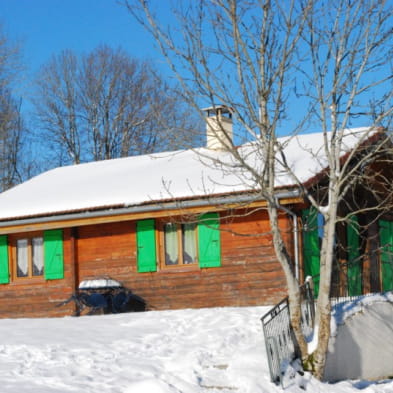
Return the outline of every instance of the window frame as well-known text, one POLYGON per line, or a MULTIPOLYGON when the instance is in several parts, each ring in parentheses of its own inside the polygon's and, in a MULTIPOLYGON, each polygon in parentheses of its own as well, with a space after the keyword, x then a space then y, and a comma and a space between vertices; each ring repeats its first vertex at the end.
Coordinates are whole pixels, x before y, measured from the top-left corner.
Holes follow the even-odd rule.
POLYGON ((45 256, 44 231, 38 231, 36 232, 32 232, 20 234, 9 235, 9 247, 10 251, 9 253, 11 261, 10 265, 11 271, 11 277, 13 282, 36 281, 45 281, 45 256), (28 264, 28 272, 27 276, 22 277, 18 276, 18 262, 17 257, 18 249, 17 245, 19 240, 27 239, 27 244, 28 252, 27 250, 28 264), (42 274, 38 275, 33 275, 33 239, 37 238, 42 239, 42 266, 43 264, 42 274))
POLYGON ((198 222, 192 221, 182 221, 160 220, 157 222, 158 236, 159 262, 160 270, 188 270, 199 269, 199 252, 198 229, 198 222), (176 225, 176 235, 179 259, 179 263, 175 264, 166 264, 165 249, 165 225, 170 224, 176 225), (183 230, 185 224, 194 224, 194 235, 195 249, 196 257, 194 262, 188 263, 184 263, 184 259, 183 230))

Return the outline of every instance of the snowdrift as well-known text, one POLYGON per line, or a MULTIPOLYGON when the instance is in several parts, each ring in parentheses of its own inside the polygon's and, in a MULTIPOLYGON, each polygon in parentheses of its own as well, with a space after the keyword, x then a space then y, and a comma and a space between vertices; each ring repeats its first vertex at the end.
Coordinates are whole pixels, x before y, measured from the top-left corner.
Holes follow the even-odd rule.
POLYGON ((362 379, 375 380, 392 377, 393 373, 393 293, 387 293, 379 295, 365 296, 354 302, 347 302, 337 305, 332 318, 332 334, 330 340, 324 379, 330 382, 348 379, 362 379))

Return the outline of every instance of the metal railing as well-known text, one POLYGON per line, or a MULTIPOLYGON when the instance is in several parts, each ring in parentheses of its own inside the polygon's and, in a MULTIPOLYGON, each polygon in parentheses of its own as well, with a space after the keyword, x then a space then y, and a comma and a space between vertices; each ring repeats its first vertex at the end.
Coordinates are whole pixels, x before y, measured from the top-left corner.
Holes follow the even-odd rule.
MULTIPOLYGON (((281 383, 283 374, 282 365, 286 362, 291 362, 300 355, 299 349, 295 337, 293 329, 290 322, 289 299, 286 297, 261 318, 265 340, 266 349, 271 380, 276 384, 281 383)), ((314 307, 314 303, 312 287, 308 281, 300 287, 302 300, 301 314, 301 321, 303 333, 307 335, 311 333, 313 328, 315 312, 314 307)))
POLYGON ((266 314, 262 318, 262 322, 266 348, 271 380, 277 384, 281 382, 282 374, 281 365, 284 360, 293 360, 297 354, 293 332, 290 322, 289 303, 288 298, 285 298, 266 314))

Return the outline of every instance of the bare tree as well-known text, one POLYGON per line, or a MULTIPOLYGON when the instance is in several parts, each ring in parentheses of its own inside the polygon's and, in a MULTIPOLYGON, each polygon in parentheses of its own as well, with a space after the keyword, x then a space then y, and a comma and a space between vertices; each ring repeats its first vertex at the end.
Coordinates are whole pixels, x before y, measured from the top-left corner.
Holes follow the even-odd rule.
POLYGON ((197 2, 177 2, 170 27, 162 23, 153 2, 142 0, 127 0, 124 5, 155 38, 191 105, 196 108, 202 105, 213 106, 218 103, 231 108, 240 126, 237 141, 253 140, 253 145, 262 162, 261 166, 252 165, 228 139, 224 126, 217 137, 223 139, 237 166, 241 167, 252 179, 258 194, 266 199, 276 254, 285 274, 290 298, 291 320, 304 360, 311 364, 315 375, 322 379, 330 330, 330 292, 336 223, 348 218, 339 216, 339 207, 351 187, 357 182, 362 182, 362 170, 383 149, 385 138, 367 149, 355 150, 343 161, 342 157, 345 150, 344 130, 362 120, 369 126, 358 141, 358 147, 370 138, 376 126, 389 126, 392 113, 392 5, 389 1, 371 0, 348 1, 296 0, 285 2, 274 0, 252 1, 230 0, 205 0, 197 2), (300 328, 300 292, 292 261, 279 229, 278 217, 283 208, 276 199, 277 167, 291 176, 312 206, 322 215, 324 233, 320 257, 320 287, 317 305, 317 333, 318 343, 312 353, 308 353, 308 347, 300 328), (308 126, 323 130, 324 140, 323 153, 314 159, 326 162, 326 186, 318 192, 303 185, 288 163, 285 148, 291 139, 308 126), (278 137, 284 130, 288 141, 281 143, 278 137))
POLYGON ((17 74, 21 69, 20 54, 20 47, 18 43, 10 40, 3 31, 3 27, 0 23, 0 88, 9 87, 11 83, 14 79, 17 74))
POLYGON ((41 70, 40 77, 37 82, 37 93, 34 103, 37 109, 37 113, 39 121, 39 127, 46 131, 44 135, 43 141, 49 141, 54 148, 60 147, 60 155, 64 152, 70 161, 77 164, 81 162, 81 147, 86 141, 81 130, 81 122, 82 114, 80 110, 78 87, 79 69, 77 56, 71 51, 67 51, 62 52, 59 56, 53 56, 51 60, 41 70))
POLYGON ((23 175, 21 171, 23 164, 22 156, 23 143, 26 132, 20 110, 20 104, 18 104, 8 92, 0 92, 0 190, 2 191, 6 190, 19 183, 22 179, 23 175))
POLYGON ((187 146, 197 143, 195 122, 196 116, 192 116, 180 96, 159 77, 150 62, 131 59, 122 49, 114 50, 106 46, 100 46, 87 55, 78 56, 70 50, 52 58, 48 64, 42 69, 37 82, 38 87, 35 103, 39 124, 44 130, 48 140, 65 152, 70 162, 77 163, 84 161, 108 159, 187 146), (164 130, 172 129, 183 129, 182 133, 170 134, 164 130))
POLYGON ((0 191, 3 191, 13 186, 22 180, 22 175, 21 171, 22 163, 22 151, 26 130, 21 113, 21 103, 13 96, 13 82, 16 76, 21 69, 20 55, 20 49, 18 44, 9 40, 2 30, 0 25, 0 191))

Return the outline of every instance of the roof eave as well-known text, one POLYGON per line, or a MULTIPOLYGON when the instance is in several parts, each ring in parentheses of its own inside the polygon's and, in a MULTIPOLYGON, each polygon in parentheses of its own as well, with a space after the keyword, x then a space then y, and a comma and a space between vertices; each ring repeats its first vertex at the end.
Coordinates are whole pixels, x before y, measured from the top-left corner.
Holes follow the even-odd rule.
MULTIPOLYGON (((0 228, 16 226, 22 226, 61 221, 70 221, 112 216, 118 216, 143 213, 153 213, 159 211, 179 210, 179 211, 192 208, 201 208, 210 206, 215 207, 225 205, 237 204, 246 207, 247 204, 262 200, 260 194, 247 192, 249 193, 234 194, 186 200, 175 200, 164 202, 157 202, 139 205, 121 207, 117 206, 100 209, 67 213, 56 213, 49 215, 16 218, 0 221, 0 228)), ((275 196, 279 199, 298 198, 301 193, 299 188, 286 189, 278 190, 275 196)))

